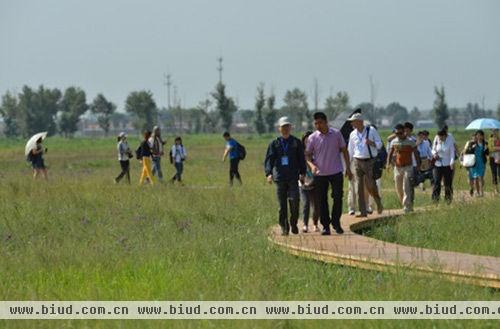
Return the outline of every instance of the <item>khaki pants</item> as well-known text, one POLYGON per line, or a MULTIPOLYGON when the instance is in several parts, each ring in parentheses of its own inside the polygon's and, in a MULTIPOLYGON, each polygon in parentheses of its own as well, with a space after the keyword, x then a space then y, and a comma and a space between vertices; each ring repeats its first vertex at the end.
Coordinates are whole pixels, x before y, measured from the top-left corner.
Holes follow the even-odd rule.
MULTIPOLYGON (((354 174, 353 180, 348 180, 348 212, 355 212, 358 206, 358 193, 356 185, 356 177, 354 174)), ((365 197, 366 205, 367 209, 374 208, 374 202, 373 197, 370 196, 365 183, 365 197)), ((355 169, 354 162, 353 159, 350 163, 350 168, 352 173, 355 174, 355 169)), ((380 179, 376 181, 377 186, 380 195, 380 179)))
POLYGON ((412 191, 413 187, 412 188, 413 168, 411 164, 410 166, 400 167, 394 167, 394 175, 395 187, 399 197, 400 201, 403 206, 405 211, 413 211, 412 191))
POLYGON ((365 186, 369 193, 373 198, 376 203, 378 208, 381 209, 382 207, 381 199, 376 183, 375 179, 373 177, 373 173, 374 159, 362 160, 354 158, 354 171, 356 188, 358 193, 358 204, 361 215, 367 215, 367 207, 366 205, 367 201, 365 197, 365 186))

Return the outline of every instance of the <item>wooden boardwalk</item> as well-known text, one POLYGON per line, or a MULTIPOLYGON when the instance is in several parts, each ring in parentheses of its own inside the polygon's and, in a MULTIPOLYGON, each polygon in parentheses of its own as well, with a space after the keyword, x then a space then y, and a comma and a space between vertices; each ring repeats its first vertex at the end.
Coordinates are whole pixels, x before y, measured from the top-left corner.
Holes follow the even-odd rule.
MULTIPOLYGON (((297 235, 281 236, 281 231, 279 225, 272 227, 269 239, 289 253, 322 261, 366 269, 386 271, 395 271, 397 266, 411 269, 421 274, 439 275, 447 279, 500 289, 500 257, 474 255, 456 252, 435 250, 401 245, 382 241, 355 233, 361 229, 371 225, 375 222, 385 218, 404 215, 401 210, 385 210, 382 215, 373 214, 366 218, 356 218, 345 213, 342 217, 341 222, 345 232, 342 236, 332 231, 332 236, 321 236, 319 232, 314 232, 310 226, 310 233, 301 233, 297 235)), ((417 210, 425 212, 424 207, 417 210)))

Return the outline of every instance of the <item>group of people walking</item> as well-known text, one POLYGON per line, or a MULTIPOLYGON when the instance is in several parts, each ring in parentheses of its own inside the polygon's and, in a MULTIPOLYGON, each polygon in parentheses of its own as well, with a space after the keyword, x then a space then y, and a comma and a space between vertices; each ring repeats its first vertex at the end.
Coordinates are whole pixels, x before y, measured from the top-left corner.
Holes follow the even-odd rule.
MULTIPOLYGON (((429 132, 423 130, 414 136, 412 123, 397 124, 387 141, 387 151, 375 126, 366 124, 360 111, 356 111, 348 119, 353 129, 346 139, 339 130, 329 127, 326 115, 320 111, 313 115, 316 132, 307 131, 300 140, 291 134, 292 125, 286 116, 278 120, 279 136, 268 145, 264 163, 264 169, 267 181, 275 184, 279 207, 278 216, 282 235, 299 234, 298 224, 301 199, 303 204, 303 232, 309 232, 309 220, 311 211, 315 231, 319 231, 318 222, 321 222, 321 235, 330 235, 332 228, 338 234, 342 234, 343 230, 340 220, 342 212, 344 176, 349 180, 348 202, 350 215, 365 217, 372 213, 374 206, 380 215, 384 209, 381 196, 380 181, 384 168, 393 169, 395 188, 404 212, 410 212, 414 210, 415 187, 423 185, 428 178, 432 186, 432 200, 438 203, 440 199, 442 186, 446 203, 452 202, 455 160, 459 159, 455 140, 446 126, 439 130, 433 141, 429 141, 429 132), (329 205, 329 194, 333 200, 331 211, 329 205)), ((481 197, 486 162, 488 155, 493 176, 493 183, 497 189, 500 146, 497 131, 493 131, 490 142, 495 148, 493 153, 488 152, 488 144, 484 139, 484 132, 478 130, 465 148, 462 154, 474 154, 475 162, 468 169, 471 182, 471 195, 473 186, 477 189, 477 195, 481 197)))
MULTIPOLYGON (((344 192, 344 177, 348 178, 348 214, 358 217, 366 217, 375 210, 380 214, 384 211, 381 194, 381 178, 383 170, 392 168, 395 188, 404 212, 414 211, 415 187, 420 186, 424 189, 426 180, 430 180, 432 187, 432 201, 439 202, 443 187, 445 201, 451 204, 453 197, 453 180, 457 161, 467 169, 471 195, 484 196, 484 177, 488 161, 494 187, 498 193, 498 178, 500 174, 500 140, 498 130, 493 130, 487 142, 484 131, 477 130, 459 154, 455 139, 446 126, 439 130, 431 143, 429 132, 424 130, 415 135, 412 122, 397 124, 387 139, 387 150, 375 126, 366 123, 360 110, 356 110, 347 120, 351 127, 347 134, 329 126, 327 117, 322 111, 313 114, 315 131, 308 131, 299 139, 292 135, 292 125, 286 116, 278 120, 279 136, 268 145, 264 163, 264 169, 267 181, 275 184, 279 208, 279 222, 283 235, 299 233, 298 225, 301 199, 302 203, 303 232, 309 232, 309 220, 312 213, 313 231, 321 231, 321 235, 330 235, 332 228, 338 235, 343 233, 341 222, 344 192), (332 207, 328 206, 331 194, 332 207)), ((164 180, 161 163, 166 143, 162 138, 160 128, 155 126, 152 131, 145 131, 141 142, 134 155, 143 164, 139 181, 141 185, 146 182, 152 184, 164 180)), ((226 131, 223 135, 226 145, 222 160, 229 158, 229 182, 232 187, 235 178, 242 185, 239 164, 246 156, 246 149, 226 131)), ((130 183, 130 161, 134 156, 127 140, 127 134, 121 132, 118 137, 117 149, 121 172, 114 180, 116 184, 124 178, 130 183)), ((188 155, 180 137, 176 137, 169 151, 170 162, 175 166, 175 173, 170 180, 182 183, 183 165, 188 155)), ((33 168, 34 179, 42 175, 47 179, 47 171, 43 156, 47 151, 39 138, 28 156, 33 168)))
MULTIPOLYGON (((142 164, 142 169, 139 181, 141 185, 145 183, 155 184, 157 177, 160 182, 163 181, 163 175, 161 163, 161 159, 165 155, 164 148, 166 143, 161 136, 161 131, 159 127, 155 126, 152 132, 148 130, 144 132, 143 139, 135 152, 137 158, 142 164)), ((118 158, 121 168, 121 172, 115 179, 115 183, 120 182, 125 177, 130 184, 130 159, 134 157, 131 148, 129 147, 126 134, 122 132, 118 137, 117 149, 118 153, 118 158)), ((187 158, 187 153, 185 147, 183 146, 181 137, 176 137, 174 143, 170 149, 169 154, 170 161, 175 167, 176 171, 170 180, 172 182, 179 181, 177 182, 182 183, 183 163, 187 158)))

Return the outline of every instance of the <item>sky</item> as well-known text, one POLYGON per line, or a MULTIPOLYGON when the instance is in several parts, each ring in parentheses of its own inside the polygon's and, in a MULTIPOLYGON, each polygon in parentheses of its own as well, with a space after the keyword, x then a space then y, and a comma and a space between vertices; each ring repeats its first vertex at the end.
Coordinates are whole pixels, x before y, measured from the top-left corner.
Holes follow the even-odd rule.
POLYGON ((310 108, 313 104, 314 79, 318 81, 321 105, 329 94, 342 90, 350 94, 351 106, 370 99, 370 75, 376 88, 376 104, 383 105, 396 101, 410 109, 415 105, 423 110, 431 109, 434 99, 434 86, 445 86, 449 106, 464 107, 467 102, 485 102, 486 108, 495 108, 500 101, 500 1, 492 0, 186 0, 179 1, 119 0, 0 0, 0 95, 8 91, 19 92, 24 84, 34 87, 42 84, 63 89, 70 86, 78 86, 86 90, 89 103, 97 93, 102 93, 122 110, 128 93, 137 90, 151 90, 159 107, 166 106, 168 98, 163 73, 170 73, 181 104, 187 107, 195 106, 210 94, 218 80, 217 57, 223 56, 223 79, 229 95, 235 98, 241 108, 253 109, 257 85, 263 81, 268 95, 273 89, 280 107, 286 90, 298 87, 308 92, 310 108))

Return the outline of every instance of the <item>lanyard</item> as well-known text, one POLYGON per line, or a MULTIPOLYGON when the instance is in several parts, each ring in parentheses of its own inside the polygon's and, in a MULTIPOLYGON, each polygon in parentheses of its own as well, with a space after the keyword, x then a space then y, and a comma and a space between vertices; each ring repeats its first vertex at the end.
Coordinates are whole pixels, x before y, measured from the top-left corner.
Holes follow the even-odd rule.
POLYGON ((288 139, 280 138, 280 143, 283 150, 284 155, 287 155, 288 151, 289 144, 288 143, 288 139))

